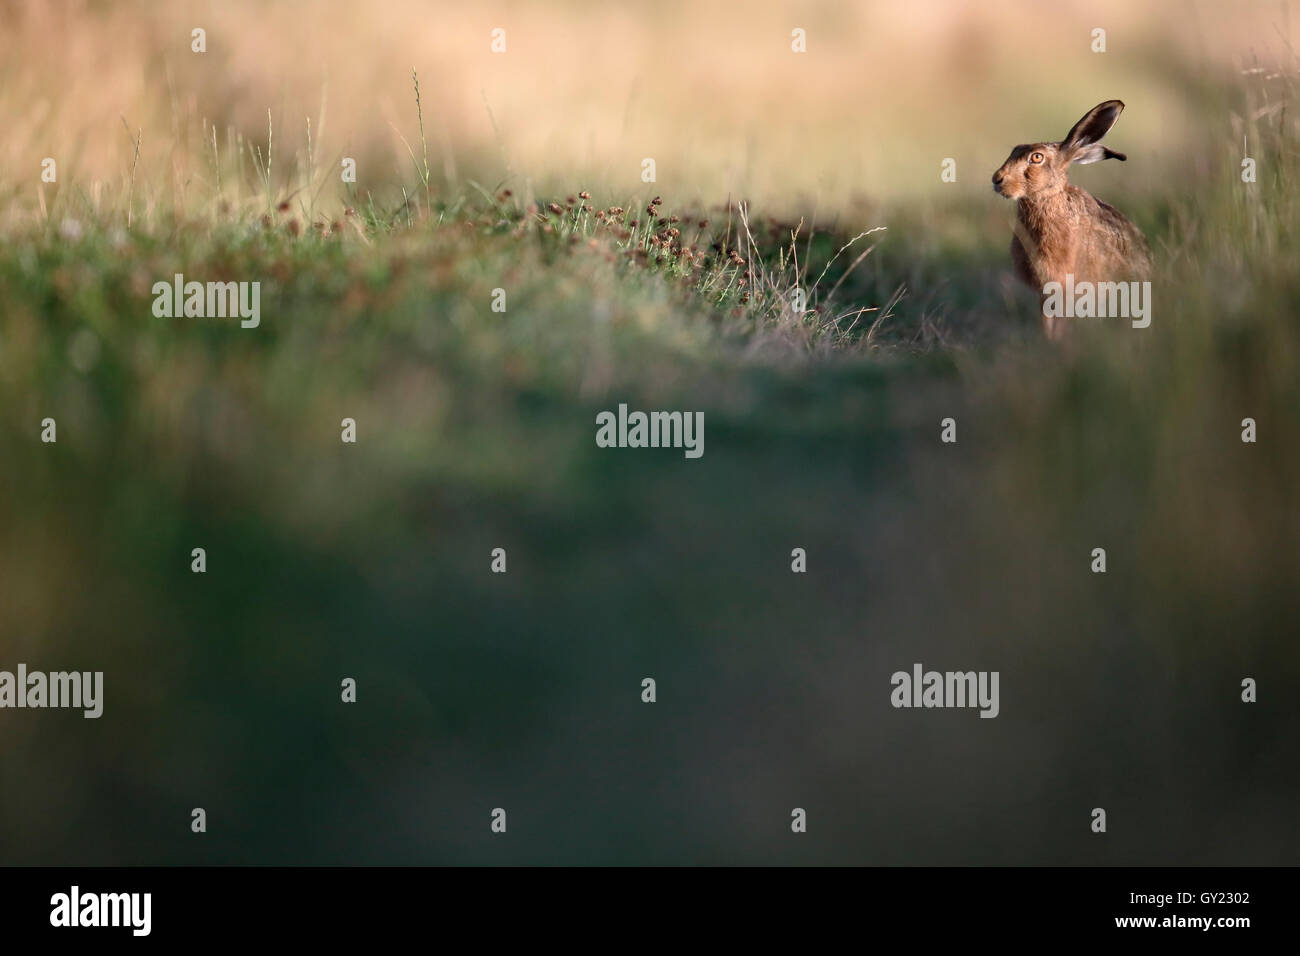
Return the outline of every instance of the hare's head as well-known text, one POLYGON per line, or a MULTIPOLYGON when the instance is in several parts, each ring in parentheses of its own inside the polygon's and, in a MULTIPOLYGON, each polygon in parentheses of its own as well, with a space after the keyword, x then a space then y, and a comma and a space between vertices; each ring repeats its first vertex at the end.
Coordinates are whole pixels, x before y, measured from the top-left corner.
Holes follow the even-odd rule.
POLYGON ((1073 163, 1086 164, 1109 158, 1125 160, 1125 155, 1101 146, 1099 142, 1116 122, 1125 105, 1119 99, 1100 103, 1081 118, 1062 141, 1057 143, 1038 143, 1016 146, 1003 164, 992 177, 994 191, 1011 200, 1051 195, 1064 189, 1068 182, 1068 168, 1073 163))

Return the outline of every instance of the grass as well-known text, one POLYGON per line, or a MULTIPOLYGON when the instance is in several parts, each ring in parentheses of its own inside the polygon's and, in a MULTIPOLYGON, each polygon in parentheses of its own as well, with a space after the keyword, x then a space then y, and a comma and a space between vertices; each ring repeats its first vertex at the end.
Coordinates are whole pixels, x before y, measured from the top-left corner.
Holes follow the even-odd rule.
POLYGON ((422 109, 415 189, 317 202, 319 138, 295 173, 255 144, 212 132, 213 176, 169 207, 157 182, 137 214, 134 160, 123 202, 65 183, 44 218, 12 227, 0 249, 0 615, 10 663, 106 671, 106 717, 97 723, 29 713, 11 721, 2 756, 24 768, 25 786, 0 793, 7 859, 16 862, 862 862, 1295 863, 1296 713, 1285 702, 1300 673, 1289 626, 1300 610, 1300 327, 1294 110, 1251 110, 1264 172, 1253 186, 1239 182, 1237 144, 1204 145, 1162 192, 1118 198, 1158 251, 1152 329, 1082 328, 1063 349, 1041 342, 1030 296, 1005 281, 1008 207, 971 199, 849 206, 831 223, 768 218, 737 199, 706 208, 654 196, 530 195, 526 184, 437 184, 429 167, 422 109), (892 711, 886 676, 913 663, 1001 670, 1004 697, 999 721, 892 711), (705 412, 705 456, 595 448, 595 414, 618 405, 705 412), (262 324, 152 317, 151 284, 179 272, 194 280, 262 281, 262 324), (818 824, 795 846, 783 831, 790 807, 809 805, 818 824), (196 841, 187 830, 190 806, 206 806, 220 840, 196 841), (512 843, 485 840, 491 807, 511 807, 512 843), (1089 839, 1087 813, 1098 804, 1111 812, 1113 839, 1089 839), (358 678, 359 705, 338 704, 341 677, 358 678), (1238 702, 1243 676, 1260 679, 1260 704, 1238 702), (640 705, 640 679, 657 677, 661 703, 640 705), (487 572, 492 548, 509 550, 509 574, 487 572), (1107 575, 1087 573, 1093 547, 1108 549, 1107 575), (808 550, 809 574, 790 574, 791 548, 808 550), (958 420, 957 445, 937 441, 944 417, 958 420), (355 447, 338 441, 343 417, 359 423, 355 447), (207 548, 208 573, 189 573, 194 546, 207 548), (58 420, 58 444, 39 442, 44 417, 58 420), (1258 422, 1258 444, 1239 440, 1245 417, 1258 422))

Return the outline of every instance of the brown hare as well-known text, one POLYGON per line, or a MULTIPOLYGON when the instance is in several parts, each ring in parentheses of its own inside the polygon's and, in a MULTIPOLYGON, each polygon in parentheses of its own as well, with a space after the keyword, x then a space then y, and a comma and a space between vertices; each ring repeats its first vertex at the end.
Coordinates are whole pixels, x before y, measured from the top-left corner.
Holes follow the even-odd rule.
MULTIPOLYGON (((1067 181, 1071 163, 1085 164, 1112 158, 1124 161, 1127 157, 1098 143, 1116 122, 1125 104, 1117 99, 1098 104, 1080 119, 1061 142, 1018 145, 992 177, 994 191, 1009 199, 1018 200, 1017 218, 1010 252, 1017 276, 1041 294, 1040 304, 1046 304, 1048 283, 1076 286, 1081 282, 1100 283, 1145 280, 1151 267, 1148 247, 1139 229, 1116 209, 1067 181)), ((1064 334, 1066 318, 1048 315, 1043 308, 1046 336, 1057 340, 1064 334)))

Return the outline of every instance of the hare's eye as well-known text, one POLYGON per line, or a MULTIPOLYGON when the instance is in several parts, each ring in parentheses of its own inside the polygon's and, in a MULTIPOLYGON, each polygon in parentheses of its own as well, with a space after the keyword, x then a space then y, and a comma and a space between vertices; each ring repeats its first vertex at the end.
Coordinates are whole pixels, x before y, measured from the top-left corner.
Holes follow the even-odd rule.
POLYGON ((1044 154, 1040 151, 1034 151, 1030 157, 1030 162, 1034 164, 1041 164, 1044 160, 1044 154))

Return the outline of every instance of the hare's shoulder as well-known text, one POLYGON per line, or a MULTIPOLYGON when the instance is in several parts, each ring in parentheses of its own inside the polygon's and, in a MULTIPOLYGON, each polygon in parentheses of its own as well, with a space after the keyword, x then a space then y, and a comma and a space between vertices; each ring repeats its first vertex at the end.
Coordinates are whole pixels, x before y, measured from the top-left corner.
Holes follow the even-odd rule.
POLYGON ((1135 225, 1117 208, 1093 196, 1085 191, 1081 191, 1086 200, 1087 207, 1084 215, 1093 222, 1095 229, 1132 239, 1140 238, 1140 233, 1135 225))
POLYGON ((1094 200, 1099 208, 1095 218, 1097 230, 1105 236, 1105 240, 1120 258, 1133 268, 1137 274, 1145 275, 1150 271, 1151 259, 1150 247, 1140 229, 1116 208, 1100 200, 1094 200))
POLYGON ((1132 245, 1143 250, 1147 250, 1147 243, 1140 229, 1126 216, 1116 208, 1104 202, 1097 200, 1100 211, 1101 221, 1108 230, 1121 235, 1132 245))
POLYGON ((1115 207, 1103 201, 1093 197, 1093 200, 1096 205, 1098 218, 1105 222, 1117 225, 1122 225, 1126 226, 1130 224, 1128 218, 1115 207))

